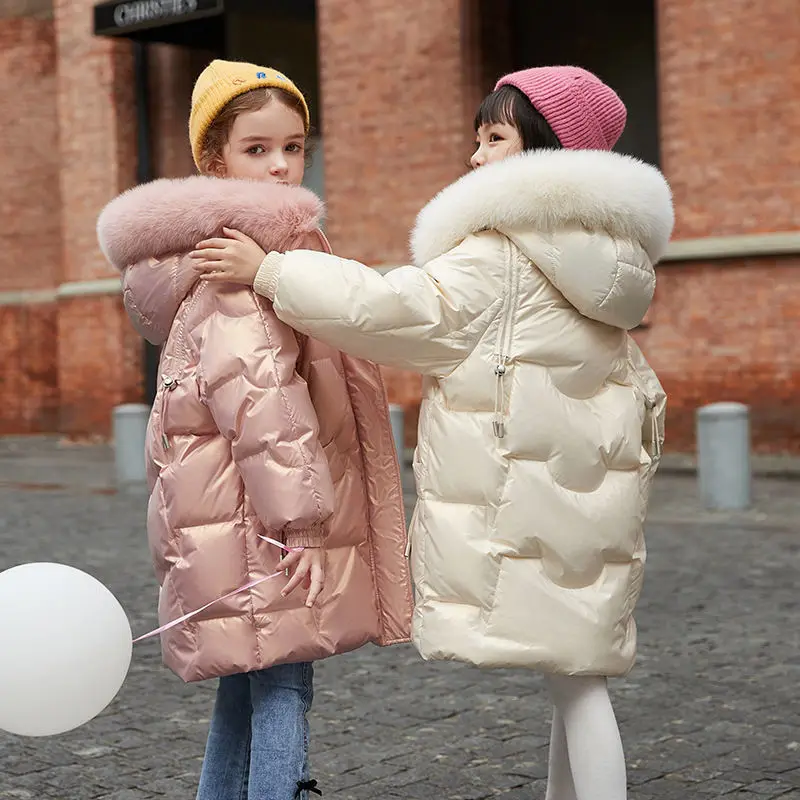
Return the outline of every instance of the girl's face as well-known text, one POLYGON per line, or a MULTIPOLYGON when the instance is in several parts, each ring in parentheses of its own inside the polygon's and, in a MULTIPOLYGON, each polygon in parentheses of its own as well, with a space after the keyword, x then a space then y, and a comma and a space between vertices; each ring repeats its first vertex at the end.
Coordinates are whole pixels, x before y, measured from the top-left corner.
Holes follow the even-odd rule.
POLYGON ((273 98, 259 110, 241 113, 233 123, 227 144, 223 147, 220 177, 255 180, 293 185, 300 185, 303 179, 305 166, 305 136, 304 121, 296 111, 288 108, 281 102, 273 98))
POLYGON ((522 138, 514 125, 507 123, 493 123, 483 125, 478 129, 476 139, 477 148, 470 159, 470 163, 473 169, 492 163, 500 161, 508 157, 522 152, 523 148, 522 138))

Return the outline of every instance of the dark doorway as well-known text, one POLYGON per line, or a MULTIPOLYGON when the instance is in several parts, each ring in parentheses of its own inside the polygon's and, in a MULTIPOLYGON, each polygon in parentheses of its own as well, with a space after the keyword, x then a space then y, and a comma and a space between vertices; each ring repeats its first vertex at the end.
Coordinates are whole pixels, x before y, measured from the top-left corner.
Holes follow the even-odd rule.
POLYGON ((658 100, 655 3, 651 0, 608 0, 602 3, 592 3, 585 0, 562 0, 558 3, 533 3, 528 0, 483 0, 481 4, 483 69, 489 89, 503 72, 548 65, 576 65, 592 71, 616 90, 628 108, 628 123, 616 150, 635 156, 655 165, 659 164, 658 100))

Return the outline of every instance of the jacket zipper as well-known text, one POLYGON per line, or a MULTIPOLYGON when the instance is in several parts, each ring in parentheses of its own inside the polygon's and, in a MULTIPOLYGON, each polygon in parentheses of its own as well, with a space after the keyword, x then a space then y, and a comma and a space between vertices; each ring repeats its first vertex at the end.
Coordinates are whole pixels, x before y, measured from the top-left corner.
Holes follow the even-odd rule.
POLYGON ((169 450, 171 445, 164 428, 166 421, 169 394, 175 389, 179 382, 178 379, 168 375, 162 375, 163 398, 161 408, 162 440, 162 444, 165 450, 169 450))
POLYGON ((509 264, 506 277, 506 295, 501 312, 501 320, 498 333, 498 343, 494 368, 495 382, 495 399, 493 421, 493 433, 496 439, 504 439, 506 431, 505 385, 504 380, 507 373, 513 339, 514 318, 518 288, 519 277, 511 249, 510 241, 506 239, 505 243, 509 264))
POLYGON ((651 431, 651 440, 653 448, 653 457, 660 457, 661 453, 661 445, 659 440, 658 421, 655 411, 656 403, 647 390, 644 382, 635 367, 631 364, 630 366, 633 384, 643 397, 646 410, 650 417, 651 431))
POLYGON ((651 423, 651 440, 655 458, 660 458, 661 454, 661 444, 659 439, 658 422, 657 416, 655 412, 656 403, 645 394, 645 405, 650 415, 651 423))
MULTIPOLYGON (((188 309, 184 309, 180 322, 180 327, 172 355, 167 359, 162 358, 159 366, 163 367, 169 362, 172 372, 180 372, 189 361, 185 338, 185 319, 205 290, 207 284, 201 281, 201 286, 196 290, 190 302, 188 309)), ((170 441, 164 430, 167 412, 169 395, 177 386, 180 380, 168 374, 162 374, 161 382, 163 388, 161 409, 162 421, 162 444, 165 450, 169 450, 171 446, 170 441)))

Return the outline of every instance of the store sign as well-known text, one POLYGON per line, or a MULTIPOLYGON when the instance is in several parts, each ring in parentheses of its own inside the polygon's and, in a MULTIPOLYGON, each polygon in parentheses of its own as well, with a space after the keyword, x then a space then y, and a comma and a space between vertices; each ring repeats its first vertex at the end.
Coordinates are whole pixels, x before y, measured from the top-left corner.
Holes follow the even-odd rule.
POLYGON ((162 26, 223 13, 223 0, 123 0, 122 2, 102 3, 94 8, 95 24, 95 33, 99 35, 122 35, 135 30, 162 26))

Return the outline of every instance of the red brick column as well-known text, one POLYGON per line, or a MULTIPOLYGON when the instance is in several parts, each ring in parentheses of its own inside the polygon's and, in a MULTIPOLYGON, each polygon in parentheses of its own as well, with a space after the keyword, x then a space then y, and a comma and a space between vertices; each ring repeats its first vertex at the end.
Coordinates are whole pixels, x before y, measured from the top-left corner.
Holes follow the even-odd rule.
POLYGON ((463 38, 468 32, 460 0, 420 0, 404 4, 386 0, 371 2, 368 9, 349 0, 319 0, 318 9, 322 106, 322 128, 325 140, 325 178, 329 215, 329 233, 338 253, 358 258, 371 264, 405 263, 408 258, 408 235, 418 211, 436 192, 464 172, 472 135, 464 126, 474 103, 474 90, 464 66, 463 38))
POLYGON ((97 247, 95 228, 98 212, 112 197, 135 182, 136 156, 134 89, 130 44, 93 37, 91 0, 55 0, 54 9, 59 62, 57 86, 60 141, 60 184, 62 201, 63 259, 62 283, 64 291, 59 299, 58 350, 61 416, 60 427, 63 433, 76 436, 108 433, 111 410, 117 404, 140 399, 142 390, 141 343, 125 318, 119 293, 104 292, 103 286, 92 282, 116 277, 97 247))
MULTIPOLYGON (((441 189, 465 172, 473 138, 469 124, 483 88, 477 85, 477 4, 452 0, 419 0, 407 4, 378 0, 366 7, 348 0, 318 0, 323 135, 325 142, 325 181, 329 214, 328 230, 335 252, 375 265, 408 263, 408 236, 418 211, 441 189)), ((419 377, 387 369, 390 400, 407 406, 409 442, 412 442, 420 389, 419 377)))
MULTIPOLYGON (((660 111, 663 166, 674 192, 677 214, 676 239, 798 230, 800 226, 800 75, 797 58, 800 18, 795 0, 777 0, 764 6, 736 0, 665 0, 659 3, 660 111)), ((674 451, 694 448, 693 418, 696 406, 720 400, 740 401, 751 405, 755 445, 760 452, 800 451, 800 257, 781 257, 662 265, 651 320, 652 328, 640 336, 644 348, 670 395, 667 446, 674 451)))
POLYGON ((0 16, 0 107, 4 112, 0 117, 0 216, 0 295, 0 434, 40 432, 53 429, 57 418, 57 363, 53 351, 56 323, 55 287, 58 281, 61 247, 60 208, 58 186, 58 131, 54 103, 56 94, 55 45, 52 16, 43 7, 36 16, 0 16))

